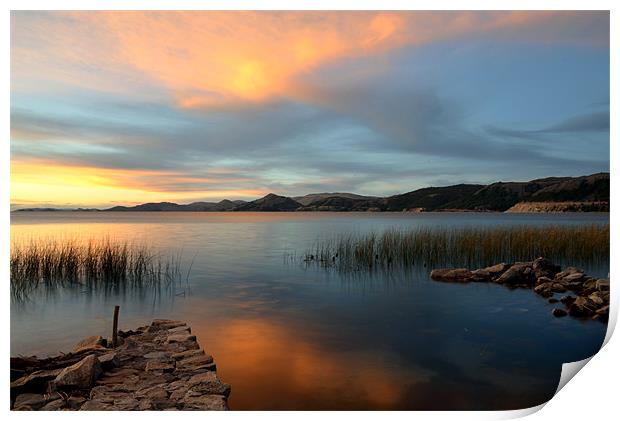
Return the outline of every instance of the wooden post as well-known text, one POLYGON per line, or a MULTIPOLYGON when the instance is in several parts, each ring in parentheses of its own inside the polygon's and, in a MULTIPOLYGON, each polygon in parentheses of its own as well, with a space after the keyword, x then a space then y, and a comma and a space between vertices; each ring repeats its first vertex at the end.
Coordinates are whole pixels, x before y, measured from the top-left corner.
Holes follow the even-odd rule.
POLYGON ((118 322, 119 308, 120 308, 117 304, 114 308, 113 318, 113 322, 112 343, 112 347, 115 348, 118 346, 118 339, 117 334, 118 322))

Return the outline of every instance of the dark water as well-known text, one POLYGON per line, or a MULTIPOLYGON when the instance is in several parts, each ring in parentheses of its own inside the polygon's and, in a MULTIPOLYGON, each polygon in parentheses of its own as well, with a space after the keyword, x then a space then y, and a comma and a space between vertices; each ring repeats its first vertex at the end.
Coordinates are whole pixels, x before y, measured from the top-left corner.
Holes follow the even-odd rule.
MULTIPOLYGON (((305 268, 293 254, 301 254, 318 240, 341 232, 358 233, 424 225, 449 226, 575 224, 609 223, 609 214, 497 214, 235 213, 102 213, 48 212, 12 214, 11 229, 12 240, 51 238, 99 238, 103 236, 146 243, 162 250, 182 251, 186 266, 194 259, 188 284, 156 290, 126 290, 103 294, 77 289, 37 292, 28 302, 11 304, 11 354, 49 354, 69 350, 81 337, 93 334, 109 336, 113 305, 121 304, 121 328, 133 328, 156 318, 184 319, 191 325, 202 346, 215 357, 221 379, 232 384, 231 409, 513 409, 534 406, 551 398, 557 386, 562 363, 583 359, 598 351, 607 330, 603 323, 550 316, 554 306, 528 289, 510 290, 496 285, 435 283, 428 278, 428 268, 419 268, 407 273, 343 274, 315 267, 305 268)), ((607 275, 608 265, 587 268, 593 275, 607 275)))

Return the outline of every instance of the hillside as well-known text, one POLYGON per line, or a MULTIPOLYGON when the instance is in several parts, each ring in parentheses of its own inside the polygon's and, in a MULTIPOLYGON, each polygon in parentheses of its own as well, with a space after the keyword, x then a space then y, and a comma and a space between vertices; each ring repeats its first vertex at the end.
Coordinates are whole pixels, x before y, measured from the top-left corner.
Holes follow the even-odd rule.
MULTIPOLYGON (((148 203, 135 206, 117 206, 104 210, 109 211, 193 211, 197 212, 224 211, 422 211, 513 211, 527 212, 530 208, 532 212, 541 211, 555 212, 560 211, 580 212, 585 211, 604 211, 609 208, 610 186, 610 173, 598 173, 592 175, 577 177, 551 177, 522 182, 497 182, 489 185, 463 184, 441 187, 429 187, 387 197, 364 196, 351 193, 319 193, 293 197, 280 196, 272 193, 254 201, 224 200, 217 202, 196 202, 188 204, 178 204, 170 202, 148 203)), ((29 211, 62 210, 51 208, 30 208, 17 211, 29 211)))
POLYGON ((241 205, 234 208, 233 211, 294 211, 301 207, 300 203, 288 197, 280 196, 273 194, 269 194, 264 197, 241 205))

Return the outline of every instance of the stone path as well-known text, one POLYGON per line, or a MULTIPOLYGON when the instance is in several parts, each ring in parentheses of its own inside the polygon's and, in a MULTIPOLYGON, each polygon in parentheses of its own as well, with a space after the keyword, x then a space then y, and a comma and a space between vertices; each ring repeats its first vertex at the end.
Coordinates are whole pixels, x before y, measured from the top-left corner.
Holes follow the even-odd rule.
POLYGON ((123 344, 114 349, 106 348, 107 341, 100 337, 90 337, 79 343, 73 353, 45 360, 22 358, 11 358, 11 409, 18 410, 228 410, 227 401, 231 388, 217 377, 214 359, 200 348, 190 328, 184 322, 167 320, 154 320, 151 325, 139 328, 135 331, 119 332, 123 344))

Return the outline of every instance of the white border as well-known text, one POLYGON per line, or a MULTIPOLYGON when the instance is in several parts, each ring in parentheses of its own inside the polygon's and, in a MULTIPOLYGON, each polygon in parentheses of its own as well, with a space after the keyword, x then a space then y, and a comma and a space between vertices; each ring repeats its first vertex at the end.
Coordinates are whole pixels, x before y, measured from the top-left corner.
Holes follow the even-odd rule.
MULTIPOLYGON (((89 0, 43 1, 26 0, 18 1, 10 0, 3 2, 6 6, 5 13, 2 17, 2 50, 5 61, 2 71, 5 99, 2 103, 2 126, 5 136, 1 146, 0 193, 5 205, 0 212, 3 222, 0 226, 0 268, 4 290, 5 309, 2 318, 5 333, 2 347, 6 362, 10 354, 9 341, 9 310, 10 306, 8 274, 9 236, 10 219, 9 210, 9 171, 10 81, 9 77, 10 25, 9 10, 66 9, 106 9, 117 10, 128 9, 193 10, 204 9, 227 10, 243 9, 264 10, 373 10, 545 10, 549 9, 570 10, 611 10, 611 124, 610 139, 616 139, 618 115, 617 109, 618 87, 613 75, 619 74, 618 59, 613 47, 618 45, 618 21, 615 2, 599 0, 581 1, 534 0, 508 1, 471 0, 466 2, 453 0, 437 1, 411 1, 383 0, 379 2, 362 1, 298 0, 294 2, 278 0, 249 1, 237 0, 223 0, 205 1, 189 0, 167 1, 162 0, 102 1, 89 0)), ((619 406, 616 390, 620 351, 617 339, 610 338, 617 319, 618 288, 612 288, 612 310, 606 344, 600 352, 591 358, 587 369, 581 372, 571 381, 547 404, 540 407, 517 411, 475 412, 372 412, 339 413, 331 412, 317 414, 310 412, 232 412, 224 414, 209 414, 209 417, 233 419, 248 417, 255 419, 288 419, 293 416, 299 420, 313 419, 317 416, 326 417, 351 416, 361 420, 388 417, 394 419, 476 419, 502 419, 519 417, 536 412, 531 418, 540 420, 551 419, 607 419, 618 413, 619 406), (544 406, 544 410, 535 412, 544 406)), ((57 419, 84 416, 78 413, 14 413, 9 411, 9 375, 6 369, 2 371, 2 381, 5 386, 4 399, 4 410, 16 419, 45 418, 57 419)), ((149 412, 136 414, 114 413, 114 417, 129 417, 170 418, 169 414, 186 419, 202 419, 206 414, 196 413, 149 412)), ((619 232, 611 213, 611 273, 616 273, 616 261, 618 248, 614 246, 619 232)), ((618 155, 618 147, 611 141, 612 207, 619 195, 614 179, 613 165, 618 155)), ((111 413, 89 413, 88 418, 103 420, 110 417, 111 413)))

